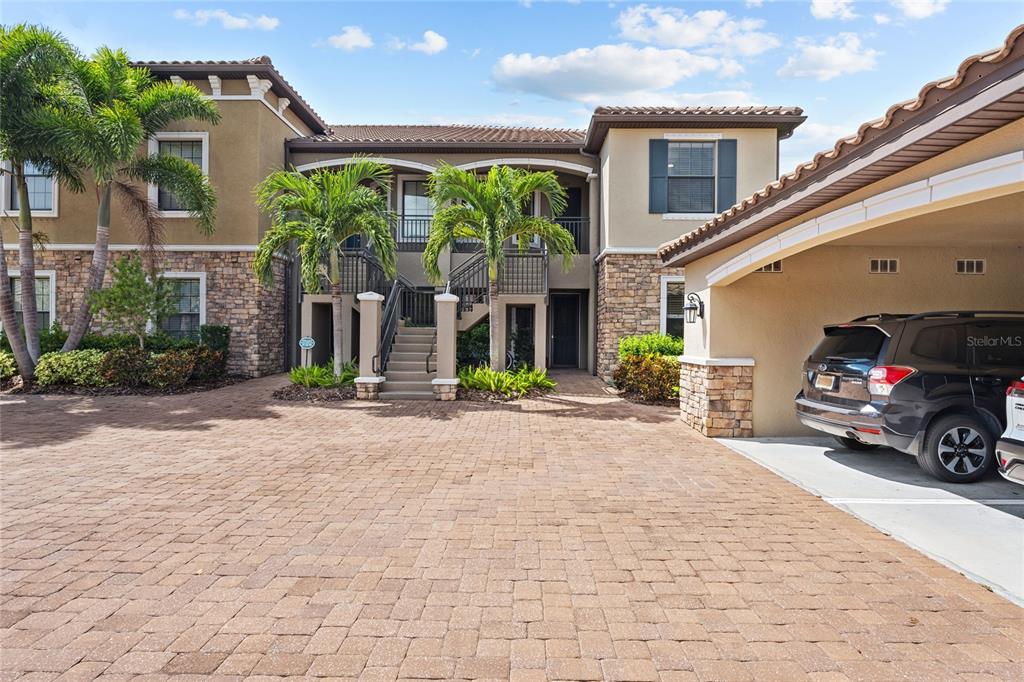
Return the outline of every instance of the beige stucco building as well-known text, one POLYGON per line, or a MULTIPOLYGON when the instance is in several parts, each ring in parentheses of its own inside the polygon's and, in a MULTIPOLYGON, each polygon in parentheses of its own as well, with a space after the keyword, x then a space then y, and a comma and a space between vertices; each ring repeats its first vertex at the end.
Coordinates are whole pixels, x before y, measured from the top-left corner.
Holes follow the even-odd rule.
POLYGON ((699 297, 704 313, 686 324, 681 390, 684 418, 707 435, 770 436, 802 433, 792 402, 800 388, 803 363, 822 335, 822 326, 872 314, 956 310, 1024 310, 1024 39, 1024 27, 1016 29, 1000 49, 966 60, 953 77, 927 84, 916 99, 892 106, 881 119, 867 123, 853 135, 694 230, 663 244, 658 253, 664 267, 685 266, 687 291, 699 297))

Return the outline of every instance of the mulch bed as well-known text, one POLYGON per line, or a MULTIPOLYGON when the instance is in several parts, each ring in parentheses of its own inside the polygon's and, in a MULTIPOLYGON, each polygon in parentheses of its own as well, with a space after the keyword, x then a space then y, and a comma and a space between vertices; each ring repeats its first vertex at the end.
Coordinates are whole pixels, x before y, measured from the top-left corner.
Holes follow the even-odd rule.
POLYGON ((628 401, 637 404, 652 406, 675 407, 679 407, 679 399, 675 398, 664 400, 658 400, 652 401, 643 399, 639 394, 622 392, 616 389, 610 389, 611 393, 628 401))
POLYGON ((276 390, 271 394, 274 399, 286 401, 312 402, 317 403, 342 401, 355 399, 356 391, 354 385, 345 386, 338 388, 309 388, 294 384, 290 384, 276 390))
POLYGON ((98 387, 63 385, 42 386, 38 384, 26 384, 18 377, 0 386, 0 394, 35 394, 95 396, 125 396, 129 395, 152 396, 186 394, 203 392, 239 383, 248 380, 244 377, 229 376, 212 382, 194 383, 179 387, 157 387, 149 386, 127 387, 98 387))
POLYGON ((509 396, 499 393, 476 389, 468 389, 459 387, 457 391, 457 400, 461 400, 473 402, 503 403, 512 402, 517 400, 542 397, 553 392, 552 390, 538 389, 531 390, 521 397, 509 396))

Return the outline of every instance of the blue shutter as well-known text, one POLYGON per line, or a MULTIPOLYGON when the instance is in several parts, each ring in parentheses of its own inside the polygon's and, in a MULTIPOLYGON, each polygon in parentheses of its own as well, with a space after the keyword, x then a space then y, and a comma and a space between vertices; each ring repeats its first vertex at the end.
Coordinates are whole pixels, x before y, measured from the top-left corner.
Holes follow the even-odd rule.
POLYGON ((716 212, 722 212, 730 208, 736 203, 737 147, 735 139, 721 139, 717 143, 718 153, 716 212))
POLYGON ((668 165, 668 141, 663 139, 650 139, 649 144, 649 213, 666 213, 668 200, 668 185, 667 181, 668 165))

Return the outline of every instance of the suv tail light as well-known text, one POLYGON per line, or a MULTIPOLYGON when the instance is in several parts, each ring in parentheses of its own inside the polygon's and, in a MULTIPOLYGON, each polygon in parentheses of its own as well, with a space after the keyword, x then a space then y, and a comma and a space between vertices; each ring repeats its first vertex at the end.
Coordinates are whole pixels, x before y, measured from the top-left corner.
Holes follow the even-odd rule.
POLYGON ((913 367, 897 366, 876 366, 870 370, 868 378, 868 390, 871 395, 890 396, 894 386, 914 373, 916 371, 913 367))
POLYGON ((1024 378, 1019 380, 1015 380, 1011 382, 1007 389, 1007 397, 1024 397, 1024 378))

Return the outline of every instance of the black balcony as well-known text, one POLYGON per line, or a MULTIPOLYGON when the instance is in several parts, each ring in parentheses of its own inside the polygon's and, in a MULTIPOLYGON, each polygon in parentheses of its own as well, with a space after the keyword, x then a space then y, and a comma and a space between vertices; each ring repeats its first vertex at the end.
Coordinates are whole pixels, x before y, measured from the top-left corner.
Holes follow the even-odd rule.
POLYGON ((578 216, 562 216, 553 219, 555 223, 560 225, 572 234, 575 242, 577 252, 581 254, 589 254, 589 218, 578 216))
POLYGON ((398 251, 423 251, 428 239, 432 223, 433 215, 400 215, 397 220, 395 234, 398 251))

